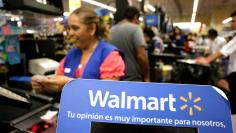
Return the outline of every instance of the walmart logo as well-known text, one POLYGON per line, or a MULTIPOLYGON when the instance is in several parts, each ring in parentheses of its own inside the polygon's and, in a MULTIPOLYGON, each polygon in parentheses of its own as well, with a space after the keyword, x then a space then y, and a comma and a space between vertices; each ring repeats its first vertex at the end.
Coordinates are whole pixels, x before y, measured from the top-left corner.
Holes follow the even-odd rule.
POLYGON ((198 97, 194 99, 193 98, 192 92, 188 92, 188 98, 186 98, 182 96, 180 96, 180 100, 186 103, 186 104, 183 105, 179 108, 182 110, 188 109, 190 111, 188 111, 190 116, 193 116, 193 109, 196 109, 198 111, 202 111, 202 108, 195 104, 197 104, 200 100, 201 102, 201 98, 199 97, 198 97), (194 105, 191 104, 192 102, 193 104, 194 105))
MULTIPOLYGON (((88 93, 91 107, 99 107, 103 108, 106 107, 110 108, 133 109, 137 109, 155 111, 153 110, 160 111, 166 111, 168 110, 172 112, 176 112, 177 110, 176 106, 175 105, 177 101, 173 93, 172 95, 171 93, 166 96, 153 97, 153 96, 148 97, 142 96, 129 95, 125 92, 121 92, 120 94, 115 94, 109 91, 102 92, 104 91, 100 90, 88 90, 88 93)), ((189 115, 193 117, 193 112, 194 110, 198 111, 202 111, 202 108, 197 105, 197 103, 202 100, 201 99, 200 97, 194 98, 193 97, 192 92, 188 92, 188 96, 186 99, 184 96, 180 96, 180 100, 184 102, 185 104, 181 106, 180 107, 180 111, 187 110, 188 108, 189 115)))

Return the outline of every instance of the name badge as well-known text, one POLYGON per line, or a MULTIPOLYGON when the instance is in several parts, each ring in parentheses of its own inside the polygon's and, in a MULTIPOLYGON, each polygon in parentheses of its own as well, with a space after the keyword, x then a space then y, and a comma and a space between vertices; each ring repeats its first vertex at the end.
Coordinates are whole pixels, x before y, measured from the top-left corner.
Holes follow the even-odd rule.
POLYGON ((64 72, 66 73, 70 73, 71 71, 71 69, 69 68, 65 68, 64 72))

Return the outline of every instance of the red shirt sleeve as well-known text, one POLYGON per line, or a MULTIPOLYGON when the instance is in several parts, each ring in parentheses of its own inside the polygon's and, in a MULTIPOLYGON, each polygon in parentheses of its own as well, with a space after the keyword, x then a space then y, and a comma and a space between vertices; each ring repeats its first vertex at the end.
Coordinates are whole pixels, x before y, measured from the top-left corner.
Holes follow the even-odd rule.
POLYGON ((118 51, 114 51, 109 54, 101 65, 100 68, 100 79, 108 78, 119 77, 123 76, 124 74, 125 69, 125 65, 124 61, 118 51))
POLYGON ((56 75, 64 75, 64 65, 66 57, 65 57, 60 61, 59 66, 56 71, 56 75))

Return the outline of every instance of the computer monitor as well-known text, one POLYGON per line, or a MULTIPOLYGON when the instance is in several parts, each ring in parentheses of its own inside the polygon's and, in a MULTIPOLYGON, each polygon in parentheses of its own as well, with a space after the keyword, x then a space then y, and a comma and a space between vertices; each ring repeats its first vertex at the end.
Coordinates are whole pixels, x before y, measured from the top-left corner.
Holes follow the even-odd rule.
POLYGON ((180 127, 166 126, 150 125, 126 124, 111 123, 99 122, 92 122, 91 124, 91 128, 90 133, 198 133, 198 132, 197 128, 187 127, 180 127))
POLYGON ((0 0, 0 8, 3 8, 4 6, 3 0, 0 0))
POLYGON ((36 41, 36 42, 38 46, 39 51, 38 54, 39 57, 45 57, 54 59, 55 57, 55 51, 56 53, 55 48, 55 42, 53 40, 47 39, 49 40, 40 40, 36 41))
POLYGON ((149 27, 154 26, 160 28, 160 16, 159 18, 158 14, 154 14, 150 15, 147 15, 144 17, 145 27, 149 27))
POLYGON ((49 39, 47 40, 37 40, 31 39, 27 39, 25 40, 21 40, 20 43, 20 50, 22 54, 25 54, 25 57, 27 60, 32 59, 45 57, 54 59, 53 58, 55 57, 55 43, 54 41, 49 39))
MULTIPOLYGON (((47 40, 43 40, 27 39, 23 39, 25 40, 20 40, 20 52, 22 56, 22 66, 24 70, 23 76, 24 75, 26 75, 28 71, 28 68, 29 60, 39 58, 46 58, 55 59, 55 51, 56 53, 55 43, 54 41, 49 39, 47 40)), ((19 71, 16 67, 14 70, 19 71)), ((16 75, 22 75, 22 73, 20 73, 16 75)), ((15 75, 17 73, 16 71, 15 75)))

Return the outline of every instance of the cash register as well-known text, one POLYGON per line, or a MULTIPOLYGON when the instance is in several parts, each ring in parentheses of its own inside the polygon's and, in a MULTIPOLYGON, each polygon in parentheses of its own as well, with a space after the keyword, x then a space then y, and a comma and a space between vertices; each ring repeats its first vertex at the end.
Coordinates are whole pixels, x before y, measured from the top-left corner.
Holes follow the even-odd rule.
POLYGON ((35 93, 29 92, 15 88, 0 87, 0 131, 3 132, 32 132, 36 133, 43 132, 47 133, 47 129, 48 130, 52 128, 56 129, 53 121, 49 122, 43 120, 42 117, 43 116, 50 110, 52 110, 56 112, 58 111, 58 104, 54 103, 54 99, 51 97, 35 93))

